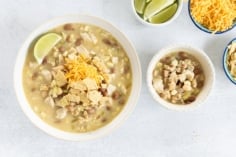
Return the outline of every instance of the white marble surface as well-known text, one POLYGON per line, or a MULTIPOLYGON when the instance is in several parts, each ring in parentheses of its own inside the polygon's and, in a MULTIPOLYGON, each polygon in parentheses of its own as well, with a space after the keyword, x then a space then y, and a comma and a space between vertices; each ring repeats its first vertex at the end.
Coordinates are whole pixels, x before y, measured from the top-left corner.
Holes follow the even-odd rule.
POLYGON ((212 35, 199 31, 192 23, 187 12, 187 5, 185 4, 180 16, 172 24, 162 28, 153 28, 147 27, 139 23, 133 16, 129 0, 39 0, 35 1, 31 0, 0 0, 0 59, 0 132, 0 157, 35 157, 48 156, 53 157, 76 156, 91 157, 89 156, 104 157, 102 156, 122 157, 126 156, 131 157, 156 156, 161 157, 236 157, 236 91, 236 86, 230 83, 225 76, 223 71, 221 62, 222 58, 222 53, 226 44, 236 35, 236 29, 222 35, 212 35), (143 82, 141 94, 139 101, 133 113, 123 125, 111 134, 101 139, 87 142, 71 142, 56 139, 47 135, 33 125, 22 112, 16 99, 13 87, 13 68, 17 53, 21 45, 29 33, 39 25, 53 17, 69 14, 77 14, 82 13, 99 16, 111 22, 124 32, 135 46, 139 55, 143 72, 143 82), (216 73, 216 81, 214 89, 208 100, 199 108, 191 112, 181 113, 167 110, 154 102, 147 89, 145 79, 145 74, 148 62, 158 49, 173 43, 186 43, 205 50, 213 62, 216 73))

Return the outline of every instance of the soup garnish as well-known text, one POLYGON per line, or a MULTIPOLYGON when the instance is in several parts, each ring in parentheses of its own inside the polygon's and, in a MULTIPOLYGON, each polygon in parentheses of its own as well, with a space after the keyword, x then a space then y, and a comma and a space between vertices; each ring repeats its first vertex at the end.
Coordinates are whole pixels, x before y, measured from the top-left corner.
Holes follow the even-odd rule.
POLYGON ((34 56, 38 63, 41 64, 43 60, 54 46, 63 38, 61 36, 55 33, 49 33, 47 34, 42 36, 37 42, 34 47, 34 56))

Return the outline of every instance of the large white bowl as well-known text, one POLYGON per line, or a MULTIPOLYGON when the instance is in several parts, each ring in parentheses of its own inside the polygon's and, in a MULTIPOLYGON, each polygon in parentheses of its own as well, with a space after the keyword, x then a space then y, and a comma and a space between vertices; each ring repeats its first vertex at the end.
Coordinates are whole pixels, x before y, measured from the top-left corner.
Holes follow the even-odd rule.
POLYGON ((179 44, 181 45, 176 45, 170 46, 166 48, 161 49, 160 51, 156 53, 150 62, 148 67, 147 74, 147 84, 150 92, 153 97, 158 103, 167 108, 172 110, 181 111, 186 111, 191 110, 202 104, 206 99, 210 93, 213 87, 215 79, 215 74, 213 65, 210 59, 206 54, 205 52, 201 50, 188 45, 183 45, 179 44), (199 94, 198 95, 195 101, 189 104, 185 105, 177 105, 169 102, 160 97, 155 90, 152 84, 153 75, 153 71, 158 61, 167 55, 174 52, 180 52, 178 51, 183 51, 188 53, 195 57, 200 63, 202 65, 203 71, 205 75, 205 80, 203 88, 199 94))
POLYGON ((141 86, 141 69, 139 59, 133 46, 124 34, 123 34, 116 28, 111 24, 99 18, 91 16, 85 15, 70 15, 56 18, 47 22, 39 27, 29 35, 29 36, 23 44, 18 54, 15 66, 14 73, 14 85, 17 97, 21 107, 26 115, 32 122, 34 124, 39 128, 50 135, 61 139, 77 141, 81 141, 88 140, 100 137, 105 135, 109 133, 120 125, 128 116, 134 108, 138 100, 140 92, 141 86), (66 132, 53 127, 49 125, 39 118, 33 110, 28 102, 24 93, 22 81, 22 76, 23 68, 28 50, 31 43, 35 38, 51 29, 52 29, 60 25, 66 24, 67 23, 82 23, 95 25, 104 29, 111 33, 121 44, 127 53, 131 63, 132 71, 133 75, 131 92, 128 100, 122 111, 119 114, 113 121, 101 128, 91 132, 83 133, 76 133, 66 132))

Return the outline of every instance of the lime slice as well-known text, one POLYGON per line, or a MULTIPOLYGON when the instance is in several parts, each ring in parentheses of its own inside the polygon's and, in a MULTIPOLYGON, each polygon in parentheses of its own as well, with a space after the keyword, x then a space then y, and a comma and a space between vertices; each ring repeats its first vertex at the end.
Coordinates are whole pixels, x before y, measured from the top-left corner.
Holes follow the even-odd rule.
POLYGON ((163 10, 157 14, 151 17, 149 20, 151 23, 161 23, 165 22, 171 18, 172 16, 173 18, 173 16, 177 10, 178 5, 176 4, 178 3, 175 3, 173 4, 167 8, 163 10))
POLYGON ((135 0, 134 3, 135 8, 138 13, 143 14, 146 2, 146 0, 135 0))
POLYGON ((43 60, 54 46, 63 38, 61 36, 55 33, 48 33, 44 35, 39 38, 34 47, 34 56, 36 60, 39 63, 37 64, 41 64, 43 60))
POLYGON ((162 10, 175 2, 175 0, 152 0, 147 6, 144 13, 144 18, 145 20, 148 19, 156 14, 162 10))

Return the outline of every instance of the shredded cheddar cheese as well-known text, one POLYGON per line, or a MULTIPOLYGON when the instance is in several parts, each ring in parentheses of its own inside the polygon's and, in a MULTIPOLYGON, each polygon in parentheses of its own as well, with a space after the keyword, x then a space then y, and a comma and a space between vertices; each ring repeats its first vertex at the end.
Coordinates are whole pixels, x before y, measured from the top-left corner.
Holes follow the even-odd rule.
POLYGON ((67 70, 66 74, 65 75, 69 82, 74 82, 82 80, 86 78, 90 78, 95 80, 98 85, 102 83, 103 80, 106 81, 108 80, 108 76, 104 73, 98 70, 98 69, 94 64, 93 66, 92 61, 90 58, 86 58, 84 55, 80 55, 76 58, 78 59, 72 60, 66 59, 66 63, 65 66, 67 70))
POLYGON ((190 6, 191 12, 191 14, 196 21, 200 24, 212 31, 214 32, 223 31, 228 29, 232 27, 236 19, 236 0, 191 0, 190 6))

